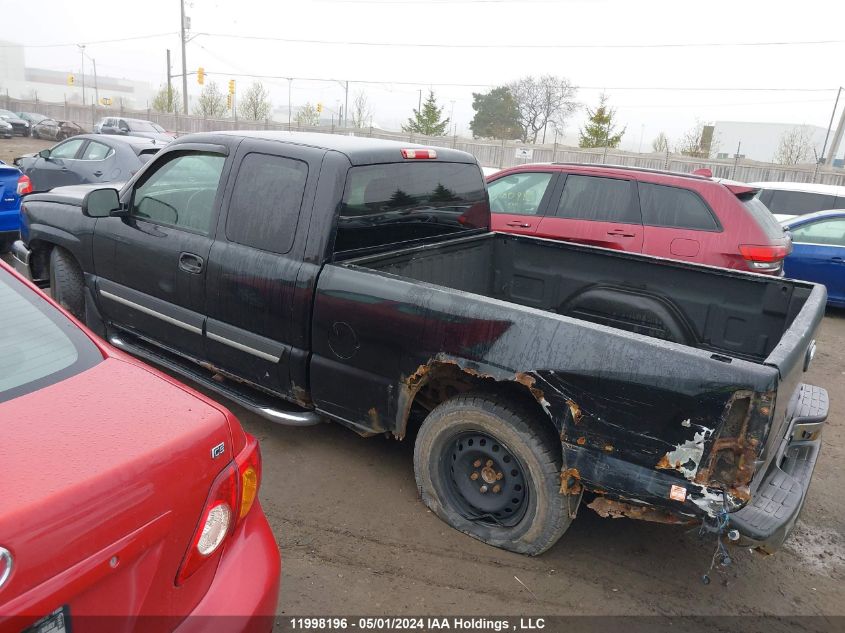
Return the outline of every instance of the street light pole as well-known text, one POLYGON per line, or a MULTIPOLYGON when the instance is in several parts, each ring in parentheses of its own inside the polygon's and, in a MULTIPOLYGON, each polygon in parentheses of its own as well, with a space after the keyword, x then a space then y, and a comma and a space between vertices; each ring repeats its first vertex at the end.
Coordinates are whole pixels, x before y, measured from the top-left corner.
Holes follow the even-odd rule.
POLYGON ((180 0, 180 13, 181 19, 180 23, 181 31, 181 43, 182 65, 183 102, 183 111, 186 116, 188 113, 187 75, 186 50, 186 39, 185 26, 186 20, 185 13, 184 0, 180 0))
POLYGON ((291 87, 293 79, 291 78, 287 78, 288 82, 288 131, 290 131, 291 127, 292 110, 291 109, 291 87))
POLYGON ((85 44, 81 45, 76 45, 80 48, 81 62, 81 67, 82 89, 82 102, 84 106, 86 102, 85 93, 85 85, 84 62, 84 54, 85 44))

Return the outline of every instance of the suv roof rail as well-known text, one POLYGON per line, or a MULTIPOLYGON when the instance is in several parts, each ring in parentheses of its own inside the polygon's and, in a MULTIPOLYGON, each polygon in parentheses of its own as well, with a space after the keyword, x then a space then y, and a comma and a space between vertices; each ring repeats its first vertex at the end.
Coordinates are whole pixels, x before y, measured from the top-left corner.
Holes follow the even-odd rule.
POLYGON ((618 169, 657 174, 681 177, 697 180, 711 180, 711 178, 692 173, 677 172, 673 171, 622 165, 585 163, 571 162, 553 162, 552 165, 585 167, 596 168, 618 169))

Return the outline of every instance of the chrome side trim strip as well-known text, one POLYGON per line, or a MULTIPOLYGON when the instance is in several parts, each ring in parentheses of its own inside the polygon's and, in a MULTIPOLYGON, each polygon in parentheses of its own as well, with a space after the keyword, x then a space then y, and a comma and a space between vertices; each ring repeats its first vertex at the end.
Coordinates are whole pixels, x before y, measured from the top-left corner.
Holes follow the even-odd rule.
POLYGON ((205 334, 208 338, 223 344, 271 362, 275 363, 279 362, 280 357, 262 351, 237 342, 209 331, 205 334))
POLYGON ((202 334, 202 329, 178 320, 134 302, 109 292, 101 289, 100 292, 101 296, 105 297, 122 304, 171 324, 196 334, 202 334))

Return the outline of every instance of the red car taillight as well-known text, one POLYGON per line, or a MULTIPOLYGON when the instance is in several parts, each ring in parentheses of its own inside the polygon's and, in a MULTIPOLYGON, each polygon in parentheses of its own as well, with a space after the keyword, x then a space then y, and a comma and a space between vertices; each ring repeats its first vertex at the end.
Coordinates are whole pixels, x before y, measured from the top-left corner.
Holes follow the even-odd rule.
POLYGON ((30 178, 26 175, 21 175, 18 180, 17 185, 17 194, 20 196, 30 193, 34 190, 33 189, 30 178))
POLYGON ((790 254, 791 250, 791 245, 787 246, 777 245, 752 245, 744 244, 739 246, 740 253, 752 269, 763 270, 776 270, 781 266, 782 260, 790 254))
POLYGON ((197 528, 191 540, 190 546, 176 577, 176 584, 180 585, 188 578, 221 547, 240 521, 247 516, 255 501, 260 484, 261 468, 261 458, 257 440, 248 434, 246 445, 233 462, 227 465, 213 482, 197 528))

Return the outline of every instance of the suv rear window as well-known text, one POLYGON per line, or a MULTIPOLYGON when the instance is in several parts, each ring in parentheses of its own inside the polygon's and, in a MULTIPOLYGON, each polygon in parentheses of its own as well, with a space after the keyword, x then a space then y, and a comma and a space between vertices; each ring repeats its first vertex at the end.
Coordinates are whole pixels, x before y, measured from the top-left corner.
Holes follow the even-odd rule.
POLYGON ((400 244, 444 236, 457 237, 470 231, 489 228, 489 209, 487 193, 481 171, 476 164, 415 161, 352 167, 348 172, 335 239, 334 252, 346 252, 400 244))
POLYGON ((12 399, 55 383, 90 368, 102 360, 102 356, 91 340, 68 319, 34 291, 19 282, 0 267, 0 312, 3 316, 3 326, 0 330, 0 402, 12 399))
POLYGON ((668 227, 709 231, 719 231, 719 226, 709 209, 696 193, 683 188, 640 182, 638 186, 642 214, 643 224, 658 227, 668 227))
POLYGON ((760 201, 758 197, 753 197, 746 199, 741 199, 743 205, 750 213, 756 222, 764 232, 766 236, 772 239, 779 239, 785 236, 783 228, 772 214, 772 212, 760 201))

